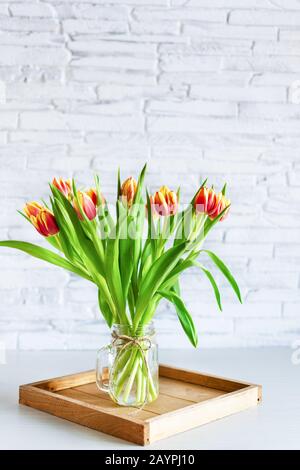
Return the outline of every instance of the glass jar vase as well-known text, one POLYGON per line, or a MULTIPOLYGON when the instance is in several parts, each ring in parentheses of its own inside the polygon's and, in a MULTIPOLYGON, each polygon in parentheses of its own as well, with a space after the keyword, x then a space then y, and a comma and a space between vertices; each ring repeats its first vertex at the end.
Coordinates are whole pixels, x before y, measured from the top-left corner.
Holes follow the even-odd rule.
POLYGON ((131 327, 127 325, 114 325, 112 329, 112 340, 110 344, 98 350, 97 354, 96 373, 96 382, 99 389, 109 394, 113 401, 122 406, 128 406, 143 407, 144 405, 153 401, 157 398, 159 385, 158 374, 158 349, 153 322, 149 324, 137 329, 133 332, 131 327))

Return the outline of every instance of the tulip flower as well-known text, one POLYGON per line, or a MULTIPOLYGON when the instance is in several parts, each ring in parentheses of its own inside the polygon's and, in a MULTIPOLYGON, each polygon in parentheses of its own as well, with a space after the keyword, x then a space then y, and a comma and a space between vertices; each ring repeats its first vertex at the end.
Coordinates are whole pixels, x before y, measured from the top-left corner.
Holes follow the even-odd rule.
POLYGON ((37 202, 33 202, 35 201, 28 203, 27 202, 23 210, 25 214, 28 218, 35 217, 37 216, 40 211, 44 208, 42 205, 37 202))
POLYGON ((195 198, 194 202, 194 206, 197 214, 205 214, 209 216, 216 212, 216 210, 220 202, 219 195, 218 197, 212 187, 209 189, 205 187, 201 187, 199 191, 195 198))
MULTIPOLYGON (((222 193, 216 194, 212 187, 209 189, 205 187, 201 187, 199 191, 195 198, 194 202, 194 206, 197 214, 204 214, 208 215, 211 220, 214 220, 226 207, 230 205, 230 202, 222 193)), ((221 221, 225 219, 229 211, 226 211, 224 215, 221 217, 221 221)))
POLYGON ((36 202, 31 202, 26 204, 24 208, 24 212, 30 220, 39 233, 44 236, 51 236, 56 234, 59 230, 54 216, 52 212, 45 207, 40 204, 36 202))
MULTIPOLYGON (((86 216, 89 220, 93 220, 96 216, 97 211, 97 207, 93 200, 91 198, 86 192, 78 191, 77 194, 79 203, 82 210, 86 216)), ((73 205, 73 206, 80 220, 83 220, 83 217, 79 207, 78 206, 77 202, 74 198, 73 205)))
POLYGON ((218 202, 216 205, 216 207, 213 213, 209 216, 211 220, 214 220, 227 206, 228 208, 220 219, 220 221, 222 221, 227 217, 229 210, 230 200, 225 197, 222 193, 219 193, 217 197, 218 202))
POLYGON ((163 216, 168 216, 176 214, 178 206, 177 196, 175 192, 170 190, 167 186, 162 186, 159 191, 155 193, 151 202, 153 201, 154 209, 157 214, 163 216))
POLYGON ((24 208, 24 212, 30 220, 39 233, 45 237, 52 236, 58 233, 59 229, 56 222, 55 218, 52 212, 45 207, 40 204, 36 202, 31 202, 26 204, 24 208))
POLYGON ((32 215, 30 216, 30 220, 38 232, 42 235, 46 237, 55 235, 59 232, 59 228, 57 224, 54 216, 52 212, 46 208, 41 206, 41 208, 39 211, 36 215, 37 216, 32 215))
POLYGON ((89 190, 85 192, 91 199, 96 207, 100 205, 101 204, 101 205, 105 204, 105 199, 101 193, 101 203, 98 200, 98 196, 97 192, 95 188, 90 188, 89 190))
POLYGON ((54 178, 52 182, 53 186, 54 185, 67 199, 71 193, 72 189, 71 183, 70 180, 64 180, 61 178, 58 179, 54 178))
POLYGON ((136 180, 132 177, 128 177, 123 183, 121 187, 121 196, 123 204, 129 208, 132 206, 133 202, 136 192, 137 188, 137 184, 136 180))

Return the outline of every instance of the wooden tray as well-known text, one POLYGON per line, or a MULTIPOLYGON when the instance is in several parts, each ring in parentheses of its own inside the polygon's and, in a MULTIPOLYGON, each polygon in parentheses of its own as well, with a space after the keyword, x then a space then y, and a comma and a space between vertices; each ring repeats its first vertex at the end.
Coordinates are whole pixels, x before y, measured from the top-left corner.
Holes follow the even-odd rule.
POLYGON ((239 382, 215 376, 160 365, 160 393, 158 399, 154 402, 145 406, 142 410, 126 407, 121 407, 113 403, 107 394, 98 390, 95 383, 95 374, 94 370, 42 381, 20 386, 19 395, 20 403, 88 427, 141 445, 145 445, 246 409, 257 404, 261 399, 261 386, 243 382, 239 382))

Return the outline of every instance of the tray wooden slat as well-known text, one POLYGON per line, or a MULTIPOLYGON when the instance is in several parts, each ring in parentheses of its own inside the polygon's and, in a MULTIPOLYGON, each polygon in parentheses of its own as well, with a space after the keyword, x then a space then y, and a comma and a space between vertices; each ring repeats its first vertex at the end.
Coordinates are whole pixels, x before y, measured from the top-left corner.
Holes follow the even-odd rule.
MULTIPOLYGON (((154 403, 146 404, 143 408, 144 410, 149 411, 155 414, 161 414, 188 406, 194 403, 195 400, 191 400, 188 396, 180 396, 180 394, 176 395, 172 394, 172 400, 169 394, 164 394, 161 389, 158 399, 154 403)), ((101 398, 102 397, 107 400, 111 403, 111 400, 109 396, 103 392, 99 392, 99 391, 95 383, 90 383, 92 384, 83 385, 75 388, 97 398, 101 393, 101 398)), ((160 383, 164 379, 162 376, 160 379, 160 383)), ((175 385, 175 381, 172 381, 172 386, 175 385)), ((128 410, 126 406, 124 410, 128 410)), ((116 407, 117 409, 121 407, 116 407)))
POLYGON ((165 394, 171 397, 177 397, 194 402, 198 402, 209 399, 213 398, 216 396, 224 395, 224 391, 206 387, 190 383, 179 381, 165 377, 160 377, 160 393, 165 394))
MULTIPOLYGON (((58 393, 61 395, 75 399, 79 401, 95 405, 104 409, 108 412, 112 413, 119 416, 127 416, 128 412, 128 409, 124 407, 117 407, 112 401, 109 397, 105 398, 99 397, 80 391, 75 388, 66 389, 58 393)), ((138 419, 145 420, 151 417, 155 417, 156 413, 151 412, 144 410, 137 410, 137 413, 135 415, 138 419)))
POLYGON ((160 393, 158 398, 155 402, 145 405, 142 410, 126 407, 121 407, 112 402, 108 395, 98 390, 95 383, 95 370, 42 381, 20 386, 20 392, 19 399, 20 403, 49 413, 68 420, 138 444, 145 445, 243 410, 256 405, 261 399, 261 386, 182 369, 160 365, 160 393))

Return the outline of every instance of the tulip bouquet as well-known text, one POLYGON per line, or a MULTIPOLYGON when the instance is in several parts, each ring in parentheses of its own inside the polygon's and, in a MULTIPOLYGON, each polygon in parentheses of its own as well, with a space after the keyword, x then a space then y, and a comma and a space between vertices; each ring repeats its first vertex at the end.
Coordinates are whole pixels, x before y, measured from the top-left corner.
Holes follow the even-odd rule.
POLYGON ((145 333, 161 300, 165 299, 174 305, 180 324, 193 346, 197 346, 197 332, 192 318, 181 297, 179 279, 183 272, 192 267, 199 268, 210 281, 218 306, 221 310, 220 291, 212 274, 197 258, 206 256, 215 264, 229 282, 241 302, 241 296, 238 285, 228 268, 220 258, 212 252, 201 247, 211 229, 228 215, 230 202, 226 197, 226 184, 218 194, 213 187, 208 188, 205 181, 197 190, 189 205, 179 210, 179 190, 175 192, 164 186, 152 196, 144 189, 145 165, 136 182, 131 176, 121 184, 119 172, 118 177, 116 205, 113 212, 102 194, 98 175, 94 187, 85 191, 77 188, 74 180, 52 179, 50 203, 27 202, 22 214, 50 244, 54 251, 26 242, 9 240, 0 242, 0 246, 15 248, 79 275, 97 286, 99 309, 109 328, 116 324, 122 326, 122 334, 114 338, 118 346, 110 376, 113 390, 111 396, 120 404, 141 404, 154 400, 159 392, 147 363, 147 345, 151 339, 145 333))

